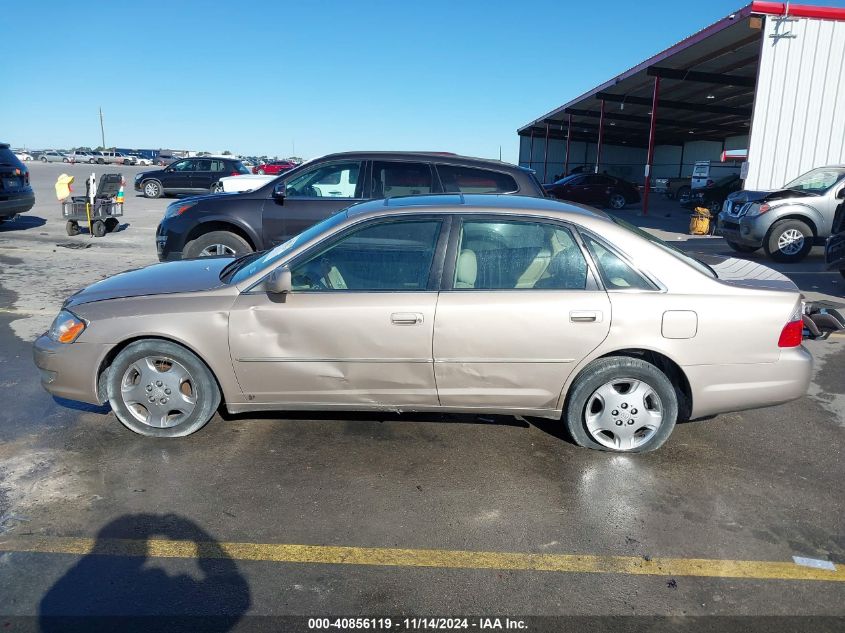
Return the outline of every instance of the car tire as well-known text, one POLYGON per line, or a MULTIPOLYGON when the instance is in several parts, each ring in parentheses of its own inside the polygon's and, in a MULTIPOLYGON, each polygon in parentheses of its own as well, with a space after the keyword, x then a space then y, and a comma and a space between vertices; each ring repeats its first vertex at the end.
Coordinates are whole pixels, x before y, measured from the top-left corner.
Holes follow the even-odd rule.
POLYGON ((66 232, 68 236, 74 236, 79 235, 80 231, 79 225, 77 221, 66 221, 66 232))
POLYGON ((99 158, 98 160, 97 158, 97 164, 105 164, 105 163, 104 159, 99 158))
POLYGON ((92 234, 95 237, 103 237, 107 232, 106 225, 103 221, 98 219, 93 222, 91 226, 92 234))
POLYGON ((88 160, 88 163, 91 164, 95 164, 96 160, 92 158, 88 160))
POLYGON ((225 192, 223 185, 219 184, 220 183, 215 183, 211 188, 211 193, 221 193, 225 192))
POLYGON ((814 238, 813 232, 805 222, 795 219, 786 219, 775 222, 770 229, 764 244, 765 253, 776 262, 793 263, 803 260, 811 250, 814 238))
POLYGON ((184 258, 196 258, 208 256, 232 256, 236 257, 254 252, 251 245, 242 237, 232 232, 223 230, 224 231, 213 231, 206 233, 191 241, 184 248, 184 258))
POLYGON ((41 157, 41 159, 40 160, 45 163, 47 163, 48 162, 46 157, 41 157))
POLYGON ((220 391, 214 376, 202 360, 189 350, 173 342, 147 339, 133 342, 119 353, 107 371, 106 384, 109 403, 119 421, 127 428, 140 435, 163 438, 184 437, 202 428, 213 416, 220 404, 220 391))
POLYGON ((677 191, 674 197, 679 200, 686 197, 689 197, 691 193, 691 188, 688 186, 681 186, 677 191))
POLYGON ((607 204, 608 207, 615 210, 619 210, 623 209, 627 205, 627 201, 624 195, 619 192, 612 192, 609 196, 607 204))
POLYGON ((68 163, 70 162, 68 158, 63 158, 62 161, 64 163, 68 163))
POLYGON ((163 189, 160 182, 156 180, 148 180, 141 183, 141 188, 145 197, 150 198, 160 198, 163 193, 163 189))
POLYGON ((573 440, 580 446, 604 451, 637 453, 655 450, 665 443, 674 428, 678 415, 678 396, 674 387, 665 374, 654 365, 641 359, 623 356, 596 359, 582 370, 570 388, 564 412, 564 421, 573 440), (624 391, 627 384, 630 391, 624 391))
POLYGON ((265 175, 265 170, 261 169, 260 169, 255 172, 259 175, 265 175))
POLYGON ((726 241, 729 247, 736 252, 746 254, 756 252, 761 247, 756 247, 745 245, 730 241, 726 241))

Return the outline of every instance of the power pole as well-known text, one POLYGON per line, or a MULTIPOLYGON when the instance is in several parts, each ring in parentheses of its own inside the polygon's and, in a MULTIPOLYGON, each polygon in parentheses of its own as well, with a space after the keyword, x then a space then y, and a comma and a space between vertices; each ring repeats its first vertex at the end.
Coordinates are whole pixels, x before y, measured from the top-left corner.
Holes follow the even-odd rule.
POLYGON ((100 106, 99 113, 100 122, 101 130, 101 141, 103 150, 106 150, 104 133, 103 116, 102 109, 100 106))

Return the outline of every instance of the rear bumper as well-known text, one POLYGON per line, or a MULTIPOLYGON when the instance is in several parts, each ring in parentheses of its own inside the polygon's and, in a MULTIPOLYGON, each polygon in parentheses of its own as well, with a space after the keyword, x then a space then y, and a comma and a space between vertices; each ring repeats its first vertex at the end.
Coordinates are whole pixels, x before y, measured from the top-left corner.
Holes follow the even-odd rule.
POLYGON ((35 194, 31 191, 18 193, 13 193, 0 195, 0 218, 8 218, 28 211, 35 205, 35 194))
POLYGON ((102 404, 97 387, 97 374, 101 363, 113 346, 80 342, 68 344, 57 343, 43 334, 33 343, 33 355, 35 364, 41 374, 41 384, 51 395, 92 404, 102 404))
POLYGON ((802 346, 782 350, 778 361, 771 363, 683 366, 691 387, 693 404, 692 413, 693 418, 716 414, 770 406, 780 404, 803 397, 807 392, 812 376, 812 355, 802 346))

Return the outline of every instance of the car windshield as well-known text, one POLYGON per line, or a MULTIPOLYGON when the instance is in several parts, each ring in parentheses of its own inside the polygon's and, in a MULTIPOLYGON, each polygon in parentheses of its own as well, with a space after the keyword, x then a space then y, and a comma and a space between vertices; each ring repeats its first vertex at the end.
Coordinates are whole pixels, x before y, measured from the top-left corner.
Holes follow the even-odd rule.
POLYGON ((328 231, 345 220, 347 216, 344 210, 333 215, 280 245, 261 254, 256 258, 246 257, 240 260, 235 260, 233 268, 228 266, 221 271, 221 281, 228 281, 233 284, 240 283, 265 268, 270 267, 289 253, 295 248, 313 239, 322 233, 328 231))
POLYGON ((845 168, 840 168, 822 167, 810 171, 783 186, 786 189, 815 194, 822 195, 845 176, 845 168))
POLYGON ((617 217, 610 216, 613 222, 645 239, 704 274, 710 277, 717 278, 715 271, 708 265, 694 258, 657 237, 617 217))

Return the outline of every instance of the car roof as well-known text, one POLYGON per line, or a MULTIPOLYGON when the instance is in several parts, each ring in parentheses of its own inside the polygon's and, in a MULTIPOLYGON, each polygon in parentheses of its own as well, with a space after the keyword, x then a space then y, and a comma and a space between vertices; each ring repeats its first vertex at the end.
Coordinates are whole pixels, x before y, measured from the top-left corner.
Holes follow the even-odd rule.
POLYGON ((345 158, 350 158, 378 160, 421 160, 430 161, 435 158, 438 163, 485 166, 493 168, 517 169, 525 171, 525 168, 499 160, 465 156, 446 152, 424 151, 407 152, 403 151, 352 151, 329 154, 321 157, 319 160, 345 158))
POLYGON ((546 198, 512 195, 480 194, 434 194, 396 197, 374 200, 357 204, 348 208, 348 217, 366 214, 381 215, 400 214, 410 212, 464 213, 475 212, 500 213, 504 211, 515 214, 569 217, 576 216, 598 220, 610 221, 609 216, 600 210, 574 203, 564 202, 546 198))

